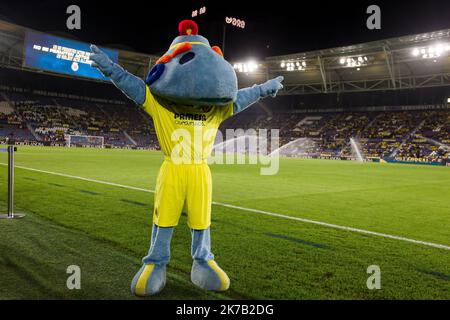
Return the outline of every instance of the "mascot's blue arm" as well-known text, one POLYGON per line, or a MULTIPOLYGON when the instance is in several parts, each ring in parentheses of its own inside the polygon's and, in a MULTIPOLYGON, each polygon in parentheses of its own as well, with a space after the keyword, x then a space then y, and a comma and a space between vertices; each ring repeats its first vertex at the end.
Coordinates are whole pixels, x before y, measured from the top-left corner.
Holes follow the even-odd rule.
POLYGON ((120 65, 116 64, 103 52, 95 45, 91 45, 91 51, 90 60, 93 60, 92 66, 100 70, 100 71, 105 77, 109 77, 115 86, 121 90, 125 95, 139 105, 141 105, 145 102, 146 88, 145 82, 141 79, 124 70, 120 65))
POLYGON ((254 85, 254 86, 238 90, 236 102, 235 100, 234 105, 234 115, 242 111, 251 105, 263 98, 270 96, 275 97, 278 91, 283 88, 282 82, 284 79, 283 75, 278 77, 270 80, 260 85, 254 85))

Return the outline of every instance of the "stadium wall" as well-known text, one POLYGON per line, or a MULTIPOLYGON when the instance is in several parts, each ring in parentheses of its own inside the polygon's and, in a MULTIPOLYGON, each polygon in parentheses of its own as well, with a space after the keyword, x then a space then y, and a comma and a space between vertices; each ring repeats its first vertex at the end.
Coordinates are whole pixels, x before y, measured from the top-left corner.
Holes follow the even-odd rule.
MULTIPOLYGON (((450 87, 435 87, 431 88, 425 88, 410 90, 386 91, 364 92, 353 93, 301 95, 291 96, 280 96, 275 99, 268 99, 264 101, 264 105, 274 112, 290 113, 310 109, 338 109, 349 110, 370 106, 381 106, 385 107, 394 106, 411 106, 434 105, 447 105, 447 99, 450 95, 450 87)), ((248 111, 259 113, 258 107, 253 107, 248 111)))

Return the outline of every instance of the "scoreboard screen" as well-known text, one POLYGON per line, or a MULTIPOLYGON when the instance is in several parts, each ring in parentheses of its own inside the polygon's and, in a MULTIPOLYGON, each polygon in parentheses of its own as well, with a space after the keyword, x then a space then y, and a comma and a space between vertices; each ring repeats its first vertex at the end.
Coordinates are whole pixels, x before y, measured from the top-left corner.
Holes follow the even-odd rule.
MULTIPOLYGON (((91 62, 89 58, 90 51, 89 44, 36 32, 28 31, 25 37, 25 53, 24 66, 64 74, 103 80, 109 80, 109 78, 105 77, 95 68, 91 67, 91 62)), ((99 48, 103 51, 116 63, 118 62, 118 51, 105 48, 99 48)))

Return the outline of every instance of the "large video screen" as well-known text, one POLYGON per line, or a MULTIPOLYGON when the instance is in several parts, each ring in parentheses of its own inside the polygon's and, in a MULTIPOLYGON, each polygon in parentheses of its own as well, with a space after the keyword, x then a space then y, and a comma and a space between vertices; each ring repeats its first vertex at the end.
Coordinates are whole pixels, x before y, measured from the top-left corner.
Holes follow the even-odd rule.
MULTIPOLYGON (((91 67, 89 57, 90 51, 89 44, 36 32, 26 32, 25 43, 25 66, 69 75, 84 77, 102 80, 108 80, 109 78, 105 77, 95 68, 91 67)), ((118 51, 105 48, 99 48, 103 51, 115 62, 118 63, 118 51)))

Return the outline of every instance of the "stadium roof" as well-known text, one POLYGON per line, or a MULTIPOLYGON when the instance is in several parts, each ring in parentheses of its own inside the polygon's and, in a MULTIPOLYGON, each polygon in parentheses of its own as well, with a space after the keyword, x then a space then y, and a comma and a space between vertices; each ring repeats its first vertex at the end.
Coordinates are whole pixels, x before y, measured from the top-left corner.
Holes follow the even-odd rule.
MULTIPOLYGON (((252 82, 282 74, 285 78, 285 87, 284 94, 300 94, 386 90, 410 89, 437 86, 450 86, 450 29, 443 30, 341 47, 280 56, 269 57, 260 66, 260 70, 253 75, 247 74, 251 83, 252 82), (290 68, 294 71, 287 71, 288 63, 290 68)), ((240 78, 245 81, 245 77, 240 78)))
MULTIPOLYGON (((246 86, 261 82, 278 75, 283 75, 285 88, 281 94, 290 95, 322 93, 357 92, 368 91, 409 89, 440 86, 450 86, 450 29, 437 31, 341 47, 279 56, 269 57, 258 64, 258 68, 252 72, 238 72, 239 86, 246 86)), ((0 20, 0 65, 19 68, 23 68, 23 51, 26 28, 0 20)), ((144 79, 150 67, 156 60, 158 56, 117 49, 119 53, 119 63, 126 69, 144 79)), ((239 65, 235 64, 238 70, 239 65)))

